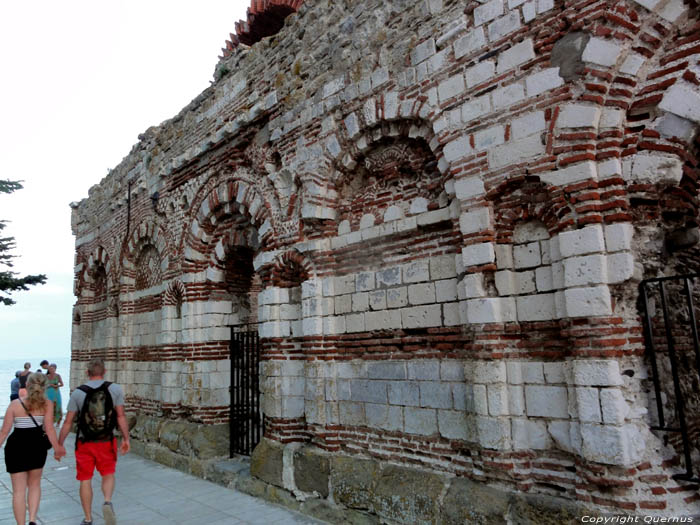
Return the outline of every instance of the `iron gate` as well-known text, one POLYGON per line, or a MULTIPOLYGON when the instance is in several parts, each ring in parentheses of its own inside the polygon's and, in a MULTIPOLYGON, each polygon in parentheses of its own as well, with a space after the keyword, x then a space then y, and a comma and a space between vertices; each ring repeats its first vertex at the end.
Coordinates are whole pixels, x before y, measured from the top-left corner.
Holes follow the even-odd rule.
POLYGON ((262 431, 262 423, 260 409, 259 367, 260 345, 257 331, 236 331, 232 326, 230 346, 231 369, 230 431, 230 458, 235 454, 250 455, 255 447, 260 442, 262 431))
POLYGON ((651 367, 658 422, 652 429, 668 432, 680 437, 680 442, 676 439, 671 441, 682 449, 686 472, 672 477, 679 480, 700 482, 693 469, 693 453, 698 454, 690 447, 698 447, 700 432, 700 345, 695 307, 695 281, 700 275, 691 274, 678 276, 642 280, 641 291, 646 345, 651 367), (670 374, 672 381, 672 387, 667 379, 670 374))

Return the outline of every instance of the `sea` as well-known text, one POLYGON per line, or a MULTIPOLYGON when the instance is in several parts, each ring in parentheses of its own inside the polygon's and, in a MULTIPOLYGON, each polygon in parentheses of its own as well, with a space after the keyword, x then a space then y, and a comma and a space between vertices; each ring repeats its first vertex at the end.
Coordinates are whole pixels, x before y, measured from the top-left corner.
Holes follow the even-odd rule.
MULTIPOLYGON (((14 378, 16 370, 23 370, 24 360, 6 359, 0 359, 0 418, 3 418, 10 402, 10 382, 14 378)), ((70 356, 65 357, 45 357, 49 362, 57 364, 57 373, 61 375, 64 385, 61 389, 62 405, 62 409, 64 413, 67 406, 70 392, 69 388, 70 380, 70 356)), ((39 363, 41 359, 35 361, 29 360, 32 365, 31 371, 35 371, 40 368, 39 363)))

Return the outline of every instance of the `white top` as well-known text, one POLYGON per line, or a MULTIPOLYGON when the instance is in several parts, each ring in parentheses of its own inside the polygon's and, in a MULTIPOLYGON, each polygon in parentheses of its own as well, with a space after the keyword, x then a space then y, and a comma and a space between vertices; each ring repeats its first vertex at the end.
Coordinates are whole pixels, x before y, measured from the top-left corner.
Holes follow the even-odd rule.
MULTIPOLYGON (((25 428, 31 428, 36 427, 30 416, 19 416, 14 418, 14 427, 22 429, 25 428)), ((42 415, 36 415, 38 416, 33 416, 39 426, 43 426, 44 416, 42 415)))

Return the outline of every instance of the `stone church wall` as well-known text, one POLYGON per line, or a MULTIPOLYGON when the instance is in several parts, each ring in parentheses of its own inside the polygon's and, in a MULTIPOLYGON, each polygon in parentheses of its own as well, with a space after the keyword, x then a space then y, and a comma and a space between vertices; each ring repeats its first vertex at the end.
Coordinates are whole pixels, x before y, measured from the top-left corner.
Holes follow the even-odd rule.
POLYGON ((467 506, 473 485, 548 501, 553 506, 674 515, 698 513, 698 487, 671 479, 681 468, 677 447, 653 430, 655 403, 645 352, 638 286, 641 279, 696 269, 692 242, 671 251, 668 240, 697 227, 697 126, 700 121, 700 34, 697 3, 677 0, 614 1, 305 1, 276 34, 248 48, 231 48, 218 64, 213 84, 171 120, 146 131, 123 162, 73 207, 76 260, 72 388, 90 356, 105 357, 111 379, 124 383, 135 436, 192 461, 224 454, 230 396, 229 328, 258 330, 262 347, 260 387, 266 435, 251 459, 252 474, 301 498, 333 496, 335 503, 407 524, 427 519, 446 494, 467 506), (418 515, 409 490, 393 508, 385 480, 399 478, 421 472, 436 483, 418 515), (372 489, 371 501, 342 489, 348 463, 362 461, 372 489), (300 480, 324 471, 327 490, 300 480))

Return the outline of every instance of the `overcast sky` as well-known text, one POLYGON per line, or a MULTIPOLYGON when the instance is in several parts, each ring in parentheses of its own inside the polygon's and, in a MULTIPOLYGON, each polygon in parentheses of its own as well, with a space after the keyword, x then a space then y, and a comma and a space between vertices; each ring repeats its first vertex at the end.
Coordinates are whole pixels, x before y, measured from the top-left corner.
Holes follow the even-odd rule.
POLYGON ((70 349, 74 240, 70 228, 70 202, 86 198, 88 189, 99 181, 126 156, 142 131, 175 115, 210 84, 221 50, 236 21, 243 18, 250 0, 105 0, 37 0, 30 2, 2 2, 0 14, 0 178, 24 181, 24 189, 8 196, 0 196, 0 218, 13 221, 3 233, 17 237, 15 270, 21 273, 47 273, 49 283, 12 296, 18 301, 13 307, 0 306, 0 359, 32 359, 69 356, 70 349))

